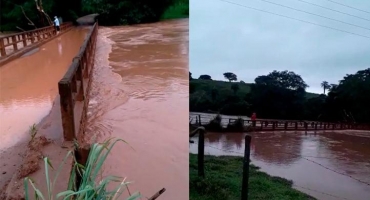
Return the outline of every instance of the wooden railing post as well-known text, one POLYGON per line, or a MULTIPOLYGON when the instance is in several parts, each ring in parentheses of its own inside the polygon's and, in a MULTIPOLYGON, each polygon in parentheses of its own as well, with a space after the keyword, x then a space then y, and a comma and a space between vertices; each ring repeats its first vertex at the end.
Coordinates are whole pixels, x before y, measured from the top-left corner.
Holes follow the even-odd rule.
POLYGON ((0 38, 0 52, 1 56, 5 56, 6 54, 4 43, 4 39, 2 38, 0 38))
POLYGON ((13 37, 12 35, 12 39, 13 47, 14 51, 18 50, 17 42, 15 34, 13 37))
POLYGON ((23 46, 24 47, 28 46, 27 45, 27 41, 26 34, 22 34, 23 46))
POLYGON ((63 130, 63 135, 65 140, 67 141, 71 141, 76 138, 74 137, 76 136, 75 132, 74 107, 73 99, 72 95, 71 82, 62 80, 58 83, 60 98, 61 114, 63 130))
POLYGON ((248 200, 249 179, 249 174, 250 156, 250 151, 251 137, 250 135, 246 135, 245 138, 245 147, 244 151, 243 168, 243 172, 242 185, 242 189, 241 200, 248 200))

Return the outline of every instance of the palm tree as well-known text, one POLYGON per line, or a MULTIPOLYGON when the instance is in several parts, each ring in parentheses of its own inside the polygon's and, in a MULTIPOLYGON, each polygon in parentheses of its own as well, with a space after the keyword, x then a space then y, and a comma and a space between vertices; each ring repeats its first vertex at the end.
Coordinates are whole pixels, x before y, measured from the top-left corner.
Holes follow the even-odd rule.
POLYGON ((323 81, 321 84, 321 86, 324 90, 324 95, 326 91, 328 89, 330 89, 330 85, 327 81, 323 81))

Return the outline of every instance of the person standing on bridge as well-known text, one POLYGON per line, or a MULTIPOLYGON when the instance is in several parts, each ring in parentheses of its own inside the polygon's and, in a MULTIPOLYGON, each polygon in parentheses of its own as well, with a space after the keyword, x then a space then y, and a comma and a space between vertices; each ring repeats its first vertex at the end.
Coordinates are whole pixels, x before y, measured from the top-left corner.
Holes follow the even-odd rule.
POLYGON ((252 122, 252 126, 255 127, 256 125, 256 114, 254 111, 251 117, 252 122))
POLYGON ((56 17, 58 16, 53 17, 56 18, 54 20, 54 24, 56 31, 56 32, 58 35, 60 30, 60 26, 59 19, 56 17))

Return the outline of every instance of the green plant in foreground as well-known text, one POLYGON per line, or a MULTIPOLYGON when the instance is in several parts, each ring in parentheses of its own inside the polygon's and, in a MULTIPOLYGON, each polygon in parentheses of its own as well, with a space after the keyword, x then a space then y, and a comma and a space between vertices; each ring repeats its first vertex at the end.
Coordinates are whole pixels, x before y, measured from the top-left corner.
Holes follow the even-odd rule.
MULTIPOLYGON (((45 171, 47 190, 47 194, 43 194, 35 185, 34 181, 28 177, 24 178, 25 199, 29 200, 28 188, 30 184, 34 190, 35 199, 50 200, 59 199, 62 197, 63 200, 75 199, 76 200, 117 200, 123 192, 123 186, 127 186, 130 182, 126 182, 124 178, 113 176, 109 176, 97 183, 96 182, 100 170, 108 155, 115 144, 119 141, 125 142, 124 140, 118 139, 111 144, 111 138, 102 144, 97 143, 93 144, 87 160, 86 167, 78 163, 70 150, 63 160, 58 169, 53 181, 51 182, 49 175, 49 167, 53 168, 53 167, 50 161, 46 156, 44 159, 45 171), (67 190, 59 193, 55 196, 53 196, 53 190, 58 177, 66 161, 69 156, 72 156, 74 160, 73 169, 70 176, 67 190), (107 191, 107 186, 112 182, 118 182, 119 184, 113 191, 107 191), (76 186, 76 178, 79 174, 81 178, 80 185, 76 186)), ((133 200, 137 199, 141 196, 140 193, 136 193, 127 198, 127 200, 133 200)))
POLYGON ((32 124, 34 125, 30 126, 30 132, 29 130, 31 137, 31 141, 33 141, 35 137, 36 136, 38 131, 36 127, 36 124, 32 124))

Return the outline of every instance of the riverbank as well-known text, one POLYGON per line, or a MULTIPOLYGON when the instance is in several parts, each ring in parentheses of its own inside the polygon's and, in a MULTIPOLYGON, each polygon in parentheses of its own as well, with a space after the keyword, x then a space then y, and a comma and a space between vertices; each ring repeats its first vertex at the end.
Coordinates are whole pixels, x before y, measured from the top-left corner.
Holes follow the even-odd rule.
MULTIPOLYGON (((190 154, 189 164, 190 176, 190 200, 214 200, 218 199, 231 200, 240 199, 242 178, 242 163, 243 157, 223 156, 218 157, 214 156, 205 156, 205 174, 206 178, 203 180, 199 179, 197 175, 197 155, 193 154, 190 154)), ((287 200, 291 199, 298 200, 316 199, 292 188, 293 182, 279 177, 272 176, 260 171, 258 167, 252 165, 250 166, 249 189, 249 199, 258 199, 279 200, 283 199, 287 200)))

